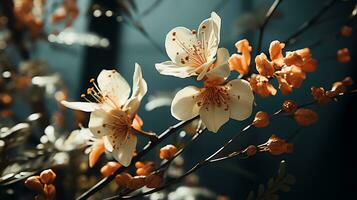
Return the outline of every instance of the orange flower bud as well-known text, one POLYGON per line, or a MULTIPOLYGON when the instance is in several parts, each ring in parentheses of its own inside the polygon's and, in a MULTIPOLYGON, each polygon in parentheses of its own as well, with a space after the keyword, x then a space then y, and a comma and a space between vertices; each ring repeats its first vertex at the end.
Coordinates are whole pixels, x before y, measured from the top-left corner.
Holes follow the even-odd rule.
POLYGON ((291 153, 293 148, 293 145, 289 143, 286 143, 285 140, 282 139, 273 134, 265 144, 268 151, 273 155, 279 155, 285 153, 291 153))
POLYGON ((294 65, 290 66, 287 66, 283 67, 281 71, 277 72, 280 76, 281 76, 294 88, 298 88, 301 86, 302 82, 306 77, 305 73, 303 72, 301 68, 294 65))
POLYGON ((109 176, 110 175, 119 168, 122 166, 117 162, 107 162, 106 165, 103 166, 100 171, 101 171, 101 174, 105 177, 109 176))
POLYGON ((132 178, 128 183, 127 188, 137 190, 135 189, 143 188, 141 187, 145 186, 145 181, 146 177, 144 176, 136 176, 132 178))
POLYGON ((170 144, 165 146, 160 149, 160 159, 167 159, 167 160, 172 158, 177 152, 178 150, 174 145, 170 144))
POLYGON ((299 67, 305 72, 312 72, 316 71, 317 65, 318 64, 317 60, 313 59, 311 59, 307 60, 302 66, 299 67))
POLYGON ((243 152, 244 153, 248 155, 248 156, 252 156, 256 154, 257 150, 257 147, 253 145, 251 145, 247 147, 243 152))
POLYGON ((349 75, 348 77, 344 78, 343 82, 342 80, 343 85, 348 86, 353 84, 353 80, 349 75))
POLYGON ((146 177, 145 180, 146 186, 149 188, 157 188, 161 186, 162 186, 163 180, 163 178, 161 174, 155 173, 156 174, 151 174, 146 177))
POLYGON ((267 57, 264 53, 260 53, 262 54, 256 56, 255 60, 256 66, 256 68, 260 75, 262 75, 268 77, 273 76, 275 70, 272 63, 268 61, 267 57))
POLYGON ((55 199, 56 193, 56 189, 54 185, 51 184, 47 185, 47 183, 44 187, 43 192, 46 198, 44 199, 48 200, 52 200, 55 199))
POLYGON ((294 65, 298 66, 302 66, 304 63, 302 56, 301 56, 295 52, 287 52, 285 57, 284 60, 285 65, 290 66, 294 65))
POLYGON ((255 118, 256 119, 254 119, 252 124, 256 127, 260 128, 265 127, 269 125, 269 117, 268 113, 261 111, 260 111, 256 113, 255 118))
POLYGON ((270 44, 269 50, 270 58, 274 64, 274 65, 276 69, 280 69, 284 64, 284 58, 282 53, 282 49, 286 46, 285 45, 284 43, 280 43, 279 41, 275 40, 276 41, 272 41, 270 44))
POLYGON ((267 97, 270 95, 276 95, 277 91, 274 87, 274 86, 270 84, 268 79, 266 77, 259 75, 253 75, 250 80, 250 84, 254 92, 263 97, 267 97))
POLYGON ((140 130, 141 130, 141 128, 143 125, 143 121, 140 117, 140 116, 136 114, 132 123, 132 125, 135 129, 140 130))
POLYGON ((231 70, 235 70, 239 73, 243 75, 247 74, 248 73, 250 69, 249 66, 251 61, 251 57, 250 53, 252 49, 252 48, 249 44, 248 40, 244 39, 239 41, 235 44, 235 45, 237 49, 238 53, 243 53, 241 54, 234 54, 230 57, 229 62, 229 63, 231 70))
POLYGON ((34 190, 39 192, 43 190, 43 185, 40 180, 40 177, 38 176, 32 176, 28 178, 27 179, 25 182, 25 186, 32 190, 34 190))
POLYGON ((117 175, 116 175, 115 179, 116 183, 119 187, 122 186, 128 188, 128 186, 129 182, 134 178, 128 173, 124 172, 122 173, 121 173, 117 175))
POLYGON ((313 87, 315 86, 311 87, 311 93, 314 99, 319 103, 325 103, 329 101, 330 99, 326 95, 325 89, 321 87, 313 87))
POLYGON ((293 89, 291 85, 286 81, 287 80, 279 76, 277 76, 277 79, 279 83, 279 88, 281 92, 283 95, 287 95, 291 93, 293 89))
POLYGON ((138 166, 136 172, 136 174, 140 176, 144 176, 148 175, 155 170, 155 166, 154 162, 150 162, 151 161, 147 162, 138 162, 134 165, 137 166, 138 166))
POLYGON ((350 54, 348 48, 344 48, 337 51, 337 60, 342 63, 346 63, 350 61, 351 59, 350 54))
POLYGON ((289 113, 294 113, 297 109, 298 108, 296 104, 293 100, 287 100, 283 102, 283 104, 282 108, 284 112, 289 113))
POLYGON ((311 52, 309 48, 305 48, 297 50, 294 52, 296 53, 304 59, 302 60, 307 60, 311 59, 311 52))
POLYGON ((93 148, 89 154, 89 166, 92 167, 93 167, 98 160, 101 155, 105 152, 105 149, 103 139, 100 139, 95 142, 97 143, 93 145, 93 148))
POLYGON ((49 170, 45 170, 41 172, 40 176, 41 182, 45 184, 49 184, 53 183, 54 179, 55 181, 56 175, 51 169, 47 169, 49 170))
POLYGON ((313 111, 309 109, 301 108, 297 110, 296 111, 294 114, 294 118, 297 123, 301 126, 308 126, 316 122, 317 122, 318 118, 318 114, 314 111, 313 111))
POLYGON ((249 65, 247 65, 242 56, 242 55, 237 54, 233 54, 228 60, 229 64, 231 70, 235 70, 239 73, 243 75, 248 74, 250 67, 249 69, 249 65))
POLYGON ((348 37, 352 35, 353 30, 351 26, 350 26, 345 25, 341 27, 341 29, 340 34, 345 37, 348 37))

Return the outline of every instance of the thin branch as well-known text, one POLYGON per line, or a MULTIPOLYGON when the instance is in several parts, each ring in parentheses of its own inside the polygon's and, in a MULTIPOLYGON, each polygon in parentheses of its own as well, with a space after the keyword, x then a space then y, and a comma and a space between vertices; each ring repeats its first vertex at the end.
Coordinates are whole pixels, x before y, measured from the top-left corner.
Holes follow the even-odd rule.
POLYGON ((256 53, 256 56, 261 50, 262 43, 265 29, 267 24, 270 20, 272 16, 281 2, 283 1, 281 0, 275 0, 271 6, 266 14, 265 18, 261 26, 260 25, 259 36, 257 48, 256 53))
POLYGON ((198 116, 190 120, 180 122, 175 125, 170 127, 160 134, 157 141, 155 142, 150 142, 144 147, 142 151, 141 151, 134 157, 133 158, 131 164, 127 167, 121 166, 123 167, 118 168, 114 173, 109 176, 104 178, 101 180, 95 185, 78 197, 77 200, 81 200, 89 198, 91 196, 104 187, 114 179, 116 175, 131 167, 134 163, 138 161, 150 151, 158 144, 160 143, 172 134, 174 133, 181 128, 194 120, 198 118, 198 116))
MULTIPOLYGON (((240 137, 241 135, 252 127, 255 127, 251 124, 250 124, 236 134, 226 143, 222 147, 202 161, 201 161, 196 164, 184 174, 177 178, 168 182, 164 185, 160 187, 141 193, 131 196, 114 196, 106 199, 106 200, 119 199, 133 199, 142 197, 162 190, 166 188, 179 182, 189 175, 193 173, 202 167, 210 164, 222 161, 239 156, 241 156, 243 152, 243 150, 231 153, 226 156, 224 156, 216 158, 215 157, 225 149, 234 141, 240 137)), ((342 93, 341 93, 334 97, 334 98, 338 98, 347 95, 356 94, 357 90, 353 90, 342 93)), ((313 104, 317 103, 316 101, 312 101, 307 103, 299 105, 298 107, 300 108, 312 105, 313 104)), ((283 112, 280 109, 275 112, 270 116, 275 116, 283 112)))
POLYGON ((332 8, 335 3, 339 1, 337 0, 331 0, 325 4, 313 17, 302 24, 298 30, 285 40, 284 42, 286 45, 294 43, 297 37, 299 36, 309 29, 314 25, 317 23, 321 16, 331 8, 332 8))

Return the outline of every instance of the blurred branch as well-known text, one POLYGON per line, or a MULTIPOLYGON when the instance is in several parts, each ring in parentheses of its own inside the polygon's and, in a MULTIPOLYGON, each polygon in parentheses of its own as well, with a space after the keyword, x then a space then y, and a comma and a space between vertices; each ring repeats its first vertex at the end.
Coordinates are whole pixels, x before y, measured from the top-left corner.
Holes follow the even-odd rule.
MULTIPOLYGON (((196 163, 194 166, 185 173, 179 177, 168 182, 162 186, 159 187, 145 192, 130 196, 123 196, 117 195, 106 199, 106 200, 119 199, 134 199, 142 197, 162 190, 181 181, 186 177, 191 174, 195 172, 202 167, 214 163, 226 160, 231 158, 238 157, 244 155, 242 158, 246 158, 250 156, 244 154, 245 149, 233 152, 228 154, 228 155, 220 157, 215 157, 220 154, 224 150, 231 144, 240 137, 247 131, 253 127, 254 127, 252 123, 245 127, 239 132, 237 133, 227 142, 220 148, 212 154, 205 159, 196 163)), ((353 90, 342 93, 341 93, 334 97, 334 98, 338 98, 347 95, 356 94, 357 90, 353 90)), ((299 105, 298 108, 300 108, 312 105, 317 103, 315 100, 310 102, 299 105)), ((282 109, 279 109, 273 113, 270 117, 276 116, 282 113, 282 109)))
POLYGON ((338 0, 331 0, 325 4, 313 17, 302 24, 298 30, 286 39, 283 43, 284 43, 287 45, 291 44, 295 42, 297 37, 299 36, 309 29, 314 25, 317 23, 321 16, 331 8, 332 8, 334 4, 338 2, 338 0))
POLYGON ((283 1, 281 0, 275 0, 271 6, 266 14, 265 18, 261 26, 260 27, 259 33, 259 37, 257 46, 256 55, 261 51, 261 49, 264 33, 266 26, 270 20, 272 16, 281 2, 283 1))

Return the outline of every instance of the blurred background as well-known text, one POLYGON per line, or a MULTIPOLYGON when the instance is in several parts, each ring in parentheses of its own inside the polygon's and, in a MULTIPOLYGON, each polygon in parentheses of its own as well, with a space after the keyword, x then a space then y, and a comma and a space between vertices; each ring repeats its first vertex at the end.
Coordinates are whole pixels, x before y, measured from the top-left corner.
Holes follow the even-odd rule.
MULTIPOLYGON (((121 4, 120 1, 77 0, 79 11, 78 17, 73 21, 72 26, 66 28, 62 23, 52 25, 49 16, 44 15, 44 35, 38 39, 26 41, 28 48, 28 55, 23 55, 15 45, 10 44, 4 47, 0 45, 8 57, 12 66, 19 66, 24 61, 30 59, 39 62, 46 62, 48 72, 58 75, 67 89, 67 95, 70 100, 80 100, 80 96, 89 85, 89 80, 96 77, 102 69, 116 69, 131 83, 135 62, 139 63, 142 67, 144 79, 148 82, 148 92, 143 101, 139 114, 144 120, 143 129, 159 133, 178 121, 170 115, 170 99, 179 89, 189 85, 197 85, 194 79, 184 79, 160 75, 155 68, 155 64, 169 59, 163 46, 167 32, 178 25, 196 30, 201 21, 209 17, 211 12, 215 10, 222 19, 220 46, 228 49, 231 54, 236 52, 235 42, 244 38, 248 39, 255 53, 258 37, 259 26, 273 1, 269 0, 179 0, 134 0, 121 4)), ((351 199, 354 195, 356 172, 355 156, 356 126, 356 96, 321 106, 312 107, 319 113, 319 122, 300 131, 296 137, 292 137, 299 128, 292 120, 281 118, 273 120, 268 128, 249 130, 232 148, 236 150, 251 144, 262 144, 272 133, 284 138, 293 138, 294 153, 280 156, 261 154, 245 160, 232 159, 203 168, 196 173, 199 185, 217 195, 225 195, 232 199, 245 199, 250 190, 257 190, 259 184, 266 184, 270 177, 275 177, 281 160, 286 160, 288 172, 295 176, 296 182, 288 193, 281 193, 280 199, 351 199)), ((348 22, 355 32, 356 21, 347 20, 357 5, 355 0, 341 0, 325 11, 316 24, 300 35, 285 50, 293 50, 311 46, 312 54, 319 62, 317 71, 308 75, 301 88, 286 96, 279 95, 263 99, 257 96, 254 112, 261 110, 271 113, 279 108, 284 100, 292 99, 299 103, 311 101, 310 86, 321 86, 329 88, 332 83, 349 76, 356 80, 356 40, 355 33, 350 38, 336 37, 342 26, 348 22), (348 63, 339 63, 336 59, 336 51, 342 48, 348 48, 353 59, 348 63)), ((272 40, 284 41, 308 20, 317 14, 330 1, 322 0, 311 1, 307 0, 293 1, 283 0, 266 27, 261 50, 267 51, 272 40)), ((184 162, 184 169, 188 169, 199 160, 213 152, 235 133, 251 122, 253 116, 247 120, 242 122, 232 120, 221 129, 218 134, 207 133, 191 146, 183 156, 184 162)), ((25 103, 33 93, 26 93, 15 98, 11 106, 14 111, 13 120, 24 121, 33 112, 25 103)), ((49 94, 43 105, 49 120, 58 108, 49 94)), ((57 0, 47 0, 45 10, 50 13, 63 1, 57 0)), ((72 123, 65 123, 68 131, 79 127, 72 123)), ((71 122, 75 116, 68 112, 64 121, 71 122)), ((6 13, 6 7, 1 5, 1 14, 6 13)), ((11 122, 2 122, 2 126, 11 122)), ((216 199, 210 197, 201 199, 216 199)), ((233 73, 231 77, 239 75, 233 73)))

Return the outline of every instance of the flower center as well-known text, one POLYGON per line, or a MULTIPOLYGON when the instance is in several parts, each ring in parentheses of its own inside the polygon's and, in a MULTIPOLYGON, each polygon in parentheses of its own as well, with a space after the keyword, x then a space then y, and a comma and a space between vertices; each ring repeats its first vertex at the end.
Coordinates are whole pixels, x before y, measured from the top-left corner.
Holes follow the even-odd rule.
MULTIPOLYGON (((122 107, 116 103, 110 96, 101 90, 95 82, 95 80, 93 77, 90 81, 93 85, 93 87, 88 88, 87 91, 87 95, 85 94, 81 94, 81 97, 85 99, 87 101, 91 103, 94 103, 105 104, 112 108, 113 110, 115 109, 119 109, 122 107), (91 97, 91 99, 87 98, 90 97, 91 97)), ((115 70, 113 70, 113 73, 115 73, 115 70)))
MULTIPOLYGON (((200 66, 206 63, 207 62, 205 52, 205 45, 207 45, 204 38, 203 39, 204 42, 197 41, 196 43, 191 44, 187 44, 183 41, 180 40, 176 32, 173 32, 172 35, 172 41, 176 42, 181 49, 187 54, 183 56, 182 56, 180 60, 181 63, 184 64, 187 62, 190 62, 197 66, 200 66)), ((192 30, 191 34, 196 35, 196 31, 194 30, 192 30)), ((179 52, 177 52, 177 55, 179 55, 179 52)))
POLYGON ((207 86, 201 89, 201 91, 200 96, 199 94, 197 104, 200 108, 201 106, 205 107, 206 110, 208 110, 208 105, 212 105, 218 107, 219 107, 223 106, 226 111, 229 109, 228 100, 229 100, 228 87, 226 86, 207 86))
POLYGON ((130 135, 129 136, 130 132, 131 125, 132 123, 130 119, 126 114, 126 113, 120 110, 116 109, 109 112, 106 121, 107 122, 102 124, 103 128, 111 129, 112 134, 108 135, 110 140, 111 140, 112 144, 116 145, 119 140, 120 145, 121 144, 125 143, 130 135))

